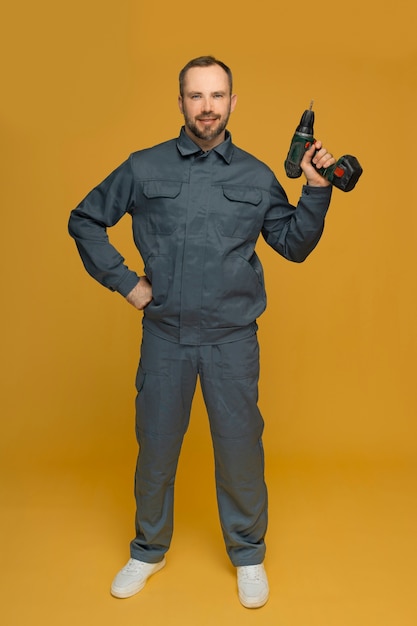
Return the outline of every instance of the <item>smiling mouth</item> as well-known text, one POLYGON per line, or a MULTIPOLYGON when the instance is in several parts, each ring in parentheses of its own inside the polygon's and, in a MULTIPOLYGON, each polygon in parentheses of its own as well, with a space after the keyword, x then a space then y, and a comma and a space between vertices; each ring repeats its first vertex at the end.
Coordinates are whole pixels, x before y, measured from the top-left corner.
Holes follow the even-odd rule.
POLYGON ((217 120, 220 119, 216 116, 217 117, 198 117, 197 120, 204 123, 209 123, 217 120))

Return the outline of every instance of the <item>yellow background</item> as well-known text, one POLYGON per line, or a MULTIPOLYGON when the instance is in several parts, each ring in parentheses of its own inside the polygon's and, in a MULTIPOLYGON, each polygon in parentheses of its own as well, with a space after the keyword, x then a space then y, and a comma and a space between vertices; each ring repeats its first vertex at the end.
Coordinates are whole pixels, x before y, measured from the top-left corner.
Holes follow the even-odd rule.
MULTIPOLYGON (((8 624, 123 624, 146 619, 155 624, 226 624, 231 621, 292 626, 415 626, 417 618, 416 585, 416 356, 417 270, 415 156, 417 51, 415 2, 400 0, 386 10, 375 0, 328 5, 305 2, 279 4, 270 0, 250 5, 234 0, 224 3, 171 2, 26 0, 3 7, 1 23, 1 280, 1 536, 0 611, 8 624), (112 577, 127 558, 133 527, 132 479, 136 452, 133 423, 134 379, 140 343, 140 315, 117 295, 102 288, 86 274, 66 230, 69 211, 131 152, 176 136, 182 121, 176 104, 178 71, 190 58, 211 53, 232 66, 239 102, 229 124, 236 144, 269 163, 296 204, 302 182, 286 180, 283 165, 293 131, 310 100, 315 100, 315 133, 335 155, 356 154, 365 171, 356 189, 347 195, 335 189, 323 239, 304 265, 291 265, 260 242, 257 249, 265 267, 269 307, 260 320, 261 362, 260 404, 266 421, 265 442, 271 509, 267 561, 272 598, 262 611, 246 611, 237 603, 233 573, 225 558, 215 507, 210 444, 203 403, 198 391, 177 480, 176 532, 167 568, 137 597, 122 603, 109 597, 108 588, 112 577)), ((115 228, 111 238, 135 270, 142 271, 126 221, 115 228)))

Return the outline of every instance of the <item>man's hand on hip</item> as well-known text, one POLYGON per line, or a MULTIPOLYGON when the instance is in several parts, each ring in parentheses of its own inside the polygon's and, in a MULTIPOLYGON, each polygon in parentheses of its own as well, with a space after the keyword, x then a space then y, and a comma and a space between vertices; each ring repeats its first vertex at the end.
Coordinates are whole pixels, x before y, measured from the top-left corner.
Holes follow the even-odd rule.
POLYGON ((139 310, 143 310, 152 300, 152 287, 146 276, 142 276, 137 284, 126 297, 126 300, 136 308, 139 310))

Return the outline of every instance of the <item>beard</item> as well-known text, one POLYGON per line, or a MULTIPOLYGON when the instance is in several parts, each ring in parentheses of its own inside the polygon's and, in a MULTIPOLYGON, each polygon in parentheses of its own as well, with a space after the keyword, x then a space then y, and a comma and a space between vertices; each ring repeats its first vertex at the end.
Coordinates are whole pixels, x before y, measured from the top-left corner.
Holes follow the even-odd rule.
MULTIPOLYGON (((183 112, 185 124, 195 137, 206 141, 210 141, 222 134, 226 127, 230 116, 230 107, 229 110, 225 116, 221 117, 217 117, 217 123, 211 128, 199 128, 193 118, 189 117, 185 111, 183 112)), ((195 119, 199 120, 213 117, 213 115, 209 113, 205 115, 203 114, 195 119)))

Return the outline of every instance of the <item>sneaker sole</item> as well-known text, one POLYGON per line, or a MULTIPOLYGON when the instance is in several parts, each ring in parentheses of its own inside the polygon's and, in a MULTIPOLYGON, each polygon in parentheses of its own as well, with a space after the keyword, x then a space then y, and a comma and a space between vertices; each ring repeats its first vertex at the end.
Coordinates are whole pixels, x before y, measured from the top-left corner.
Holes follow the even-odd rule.
POLYGON ((269 593, 268 593, 265 598, 263 598, 255 600, 250 600, 246 599, 239 594, 239 599, 242 605, 246 608, 260 608, 266 604, 269 598, 269 593))
POLYGON ((120 599, 124 599, 132 596, 136 594, 143 589, 148 579, 152 576, 158 572, 164 567, 166 563, 165 557, 160 563, 155 564, 157 566, 153 572, 141 583, 139 585, 128 591, 124 590, 118 590, 118 588, 113 586, 111 588, 111 595, 115 597, 120 599))

